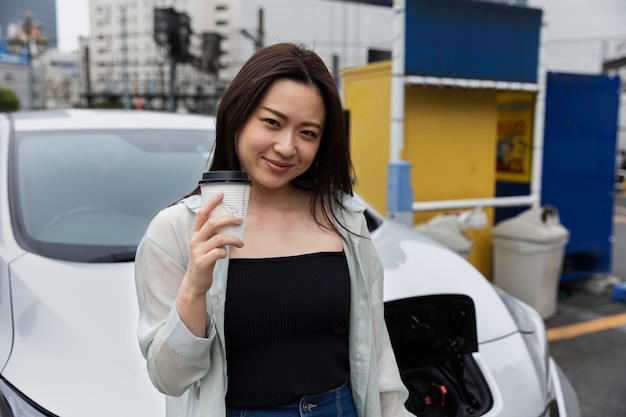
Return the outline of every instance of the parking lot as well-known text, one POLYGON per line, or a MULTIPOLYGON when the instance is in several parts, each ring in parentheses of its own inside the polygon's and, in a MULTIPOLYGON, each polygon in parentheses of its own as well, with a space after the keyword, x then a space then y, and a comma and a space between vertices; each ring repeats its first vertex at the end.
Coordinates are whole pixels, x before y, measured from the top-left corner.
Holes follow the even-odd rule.
POLYGON ((626 211, 626 198, 619 196, 616 202, 614 221, 613 267, 610 275, 591 277, 582 280, 560 283, 559 298, 557 314, 546 322, 551 352, 569 378, 578 394, 583 417, 617 417, 626 415, 622 396, 626 389, 626 381, 623 377, 623 365, 626 361, 626 302, 612 299, 614 283, 626 281, 626 211))

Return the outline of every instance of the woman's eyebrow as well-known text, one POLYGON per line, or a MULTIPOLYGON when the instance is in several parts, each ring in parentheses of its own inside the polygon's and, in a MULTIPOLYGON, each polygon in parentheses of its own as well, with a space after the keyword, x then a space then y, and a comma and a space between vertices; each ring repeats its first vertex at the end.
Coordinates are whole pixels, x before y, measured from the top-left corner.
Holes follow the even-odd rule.
POLYGON ((278 111, 268 107, 263 106, 259 106, 259 107, 272 113, 281 118, 286 119, 287 119, 287 116, 284 114, 278 111))
MULTIPOLYGON (((266 110, 285 120, 289 118, 286 115, 281 112, 271 108, 264 106, 259 106, 259 108, 266 110)), ((315 122, 308 121, 303 123, 304 125, 316 127, 320 129, 322 129, 321 125, 315 122)))

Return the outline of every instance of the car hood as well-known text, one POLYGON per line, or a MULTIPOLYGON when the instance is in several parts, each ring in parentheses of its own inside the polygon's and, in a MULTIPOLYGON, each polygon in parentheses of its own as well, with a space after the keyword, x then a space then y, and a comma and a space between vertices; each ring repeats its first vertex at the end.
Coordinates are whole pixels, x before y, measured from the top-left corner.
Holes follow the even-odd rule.
MULTIPOLYGON (((133 263, 87 264, 59 261, 26 254, 11 264, 10 275, 15 328, 13 352, 2 373, 7 380, 29 398, 37 399, 38 404, 54 414, 66 417, 83 417, 85 410, 91 410, 91 416, 107 416, 119 414, 120 410, 132 416, 164 416, 164 398, 150 383, 137 341, 136 332, 138 318, 133 263)), ((469 262, 446 247, 401 225, 387 221, 372 234, 385 268, 385 301, 435 294, 465 294, 473 299, 476 307, 478 342, 482 343, 518 331, 504 305, 492 286, 469 262)))
POLYGON ((90 416, 132 415, 137 416, 164 416, 165 398, 150 383, 136 337, 138 311, 134 281, 134 263, 100 264, 86 264, 56 261, 29 254, 13 262, 10 271, 14 326, 14 344, 12 353, 2 373, 5 378, 26 396, 36 400, 39 405, 52 413, 65 417, 84 417, 85 410, 90 410, 90 416))
POLYGON ((478 343, 484 343, 510 334, 518 330, 506 307, 490 282, 467 260, 442 244, 416 232, 402 224, 386 220, 372 235, 385 269, 385 302, 404 298, 438 294, 461 294, 469 296, 474 302, 476 313, 478 343))

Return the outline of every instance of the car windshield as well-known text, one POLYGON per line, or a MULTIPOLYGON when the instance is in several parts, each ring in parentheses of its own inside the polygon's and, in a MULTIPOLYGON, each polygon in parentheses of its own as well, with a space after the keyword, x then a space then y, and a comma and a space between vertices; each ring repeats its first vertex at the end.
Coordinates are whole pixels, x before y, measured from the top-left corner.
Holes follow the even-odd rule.
POLYGON ((195 188, 208 163, 215 132, 209 129, 199 130, 128 129, 130 130, 67 131, 18 133, 11 151, 10 201, 15 233, 21 245, 42 256, 78 262, 116 262, 133 260, 136 248, 149 222, 158 212, 195 188))

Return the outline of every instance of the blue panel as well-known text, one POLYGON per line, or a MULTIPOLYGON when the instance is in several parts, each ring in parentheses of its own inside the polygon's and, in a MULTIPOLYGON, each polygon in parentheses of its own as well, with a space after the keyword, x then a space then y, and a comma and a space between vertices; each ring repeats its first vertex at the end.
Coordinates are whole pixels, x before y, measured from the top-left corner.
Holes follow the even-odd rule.
POLYGON ((614 176, 618 121, 620 78, 601 75, 591 75, 548 73, 547 80, 544 135, 544 148, 541 205, 556 205, 562 224, 570 230, 570 239, 565 249, 565 259, 561 280, 586 277, 593 273, 607 273, 611 270, 613 198, 614 176))
POLYGON ((29 63, 28 54, 28 45, 24 48, 21 54, 17 54, 13 53, 8 50, 7 42, 0 39, 0 63, 27 65, 29 63))
POLYGON ((406 5, 405 74, 411 75, 535 83, 537 79, 538 53, 542 11, 538 9, 505 5, 481 1, 457 0, 407 0, 406 5))
MULTIPOLYGON (((525 183, 502 181, 496 181, 495 193, 496 197, 524 196, 528 196, 530 193, 530 183, 525 183)), ((515 207, 496 207, 494 213, 494 224, 496 224, 503 220, 516 216, 529 208, 531 206, 517 206, 515 207)))
POLYGON ((387 210, 392 211, 412 211, 413 195, 412 189, 410 183, 410 164, 403 161, 393 162, 388 164, 387 199, 387 210))

